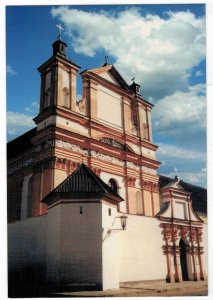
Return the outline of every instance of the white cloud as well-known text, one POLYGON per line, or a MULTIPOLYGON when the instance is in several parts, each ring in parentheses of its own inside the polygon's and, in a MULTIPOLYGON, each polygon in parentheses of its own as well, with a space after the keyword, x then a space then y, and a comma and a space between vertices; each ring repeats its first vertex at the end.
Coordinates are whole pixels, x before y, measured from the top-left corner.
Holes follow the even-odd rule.
MULTIPOLYGON (((202 186, 206 188, 207 181, 206 180, 206 173, 201 170, 202 171, 192 172, 178 172, 178 177, 182 180, 188 183, 190 183, 194 185, 202 186)), ((167 173, 161 174, 171 178, 175 178, 175 172, 171 172, 167 173)))
POLYGON ((206 126, 206 107, 205 84, 197 84, 197 85, 189 87, 189 91, 186 92, 178 91, 171 95, 166 97, 162 100, 157 103, 153 111, 153 126, 157 133, 163 134, 167 136, 171 135, 175 136, 180 135, 185 136, 183 135, 187 133, 198 132, 200 131, 205 132, 206 126))
POLYGON ((7 65, 6 67, 6 71, 7 75, 12 76, 17 75, 17 74, 12 67, 13 66, 7 65))
POLYGON ((189 160, 194 160, 205 161, 206 159, 206 154, 202 152, 190 150, 191 149, 187 149, 172 145, 163 143, 160 143, 158 144, 159 148, 157 154, 162 157, 164 157, 168 160, 170 158, 174 158, 184 160, 184 159, 189 160))
POLYGON ((34 118, 31 116, 16 112, 12 112, 10 111, 8 112, 7 113, 7 126, 8 140, 9 140, 18 136, 21 134, 22 134, 28 130, 33 129, 31 128, 35 127, 35 124, 32 119, 34 118))
POLYGON ((138 83, 142 83, 142 92, 145 97, 153 97, 155 101, 173 93, 177 90, 187 90, 188 86, 188 79, 191 69, 199 64, 205 57, 205 18, 197 18, 192 12, 168 12, 166 19, 161 18, 157 15, 151 15, 141 16, 138 9, 135 8, 115 13, 103 11, 99 12, 89 12, 73 9, 66 7, 58 7, 51 10, 52 16, 59 19, 65 27, 67 36, 69 37, 76 52, 93 57, 100 48, 104 48, 109 49, 109 53, 115 57, 115 64, 129 83, 132 75, 130 70, 134 69, 137 75, 136 79, 138 83))
POLYGON ((200 70, 198 70, 195 74, 195 76, 199 77, 203 76, 203 72, 200 70))
POLYGON ((39 106, 39 102, 37 101, 33 101, 35 102, 32 102, 30 106, 24 108, 25 111, 31 113, 35 113, 33 114, 38 113, 39 106))

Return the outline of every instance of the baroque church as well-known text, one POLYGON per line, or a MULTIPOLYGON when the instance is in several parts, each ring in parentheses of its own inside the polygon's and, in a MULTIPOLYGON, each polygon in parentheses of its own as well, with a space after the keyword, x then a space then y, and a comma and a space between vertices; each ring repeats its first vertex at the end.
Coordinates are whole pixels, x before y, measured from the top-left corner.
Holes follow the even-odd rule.
POLYGON ((63 287, 78 284, 100 289, 118 288, 121 282, 162 279, 168 282, 181 282, 185 280, 199 281, 207 279, 207 200, 206 189, 188 184, 177 177, 173 179, 157 174, 160 163, 155 156, 158 146, 153 143, 152 134, 151 113, 153 105, 142 97, 138 83, 128 85, 114 66, 107 63, 97 68, 84 71, 80 73, 82 80, 82 100, 76 101, 76 77, 81 68, 66 55, 67 44, 59 38, 52 45, 53 55, 38 68, 41 78, 39 114, 33 119, 37 127, 8 143, 8 255, 9 289, 13 286, 15 280, 36 282, 41 281, 48 285, 53 285, 63 287))

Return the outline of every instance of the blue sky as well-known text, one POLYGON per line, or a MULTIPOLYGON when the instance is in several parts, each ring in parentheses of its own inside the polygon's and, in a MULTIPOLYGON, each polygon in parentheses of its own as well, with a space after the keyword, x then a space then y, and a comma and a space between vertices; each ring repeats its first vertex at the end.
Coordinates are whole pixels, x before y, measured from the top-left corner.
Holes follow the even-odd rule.
MULTIPOLYGON (((56 24, 61 23, 65 30, 62 35, 62 39, 68 43, 68 55, 77 64, 81 66, 82 70, 100 66, 104 61, 104 50, 108 48, 109 62, 114 64, 126 81, 130 84, 133 73, 141 86, 142 96, 155 105, 152 116, 154 143, 160 146, 157 155, 162 164, 158 173, 174 177, 176 167, 179 176, 184 180, 196 185, 206 186, 206 107, 205 84, 206 80, 205 59, 205 5, 164 5, 151 5, 65 6, 6 6, 7 101, 7 135, 9 141, 33 127, 32 118, 37 115, 40 89, 40 77, 37 68, 53 54, 51 46, 57 35, 56 24)), ((78 93, 80 98, 81 90, 80 77, 78 78, 78 93)))

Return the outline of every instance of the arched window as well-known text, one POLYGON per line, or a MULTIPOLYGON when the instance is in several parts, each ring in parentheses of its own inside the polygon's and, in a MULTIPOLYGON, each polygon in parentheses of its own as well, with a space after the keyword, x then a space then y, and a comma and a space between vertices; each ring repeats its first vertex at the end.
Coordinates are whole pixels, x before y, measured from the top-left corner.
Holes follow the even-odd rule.
POLYGON ((67 107, 69 107, 69 91, 66 87, 64 88, 63 89, 63 95, 62 102, 62 106, 67 107))
POLYGON ((141 193, 142 192, 138 191, 135 193, 136 209, 136 214, 141 215, 143 214, 142 200, 141 193))
POLYGON ((108 184, 115 193, 117 193, 117 184, 115 180, 114 179, 110 179, 108 183, 108 184))

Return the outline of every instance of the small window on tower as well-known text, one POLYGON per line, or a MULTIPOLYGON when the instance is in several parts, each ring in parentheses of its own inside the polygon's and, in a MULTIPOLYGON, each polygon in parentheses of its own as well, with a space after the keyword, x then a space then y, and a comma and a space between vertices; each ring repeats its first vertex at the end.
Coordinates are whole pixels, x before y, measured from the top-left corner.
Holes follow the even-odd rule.
POLYGON ((136 85, 136 93, 139 94, 140 92, 140 86, 136 85))

